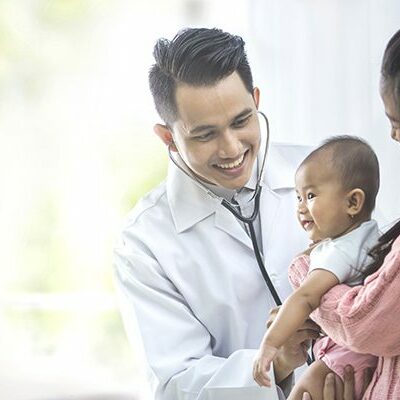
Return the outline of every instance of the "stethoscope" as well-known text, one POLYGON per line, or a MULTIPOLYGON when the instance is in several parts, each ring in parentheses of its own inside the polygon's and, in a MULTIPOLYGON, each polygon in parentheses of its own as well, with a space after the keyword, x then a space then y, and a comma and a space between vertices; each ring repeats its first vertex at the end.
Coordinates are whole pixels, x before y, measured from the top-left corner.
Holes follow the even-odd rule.
MULTIPOLYGON (((260 198, 262 189, 261 184, 261 180, 263 176, 266 161, 269 145, 270 130, 269 129, 269 122, 267 116, 259 110, 255 113, 263 117, 266 127, 266 133, 264 153, 262 162, 254 193, 250 201, 254 199, 254 206, 252 214, 248 217, 245 217, 240 211, 239 205, 231 202, 217 195, 204 185, 191 170, 181 157, 180 159, 186 168, 183 168, 175 159, 172 154, 170 147, 172 143, 169 144, 168 149, 169 157, 176 167, 189 177, 211 197, 218 200, 221 204, 224 207, 233 214, 235 218, 247 225, 257 263, 263 278, 277 306, 281 306, 282 302, 272 282, 266 269, 264 261, 258 245, 254 227, 254 222, 259 214, 260 204, 260 198)), ((308 355, 307 362, 309 366, 312 361, 308 355)))
POLYGON ((254 206, 252 214, 248 217, 245 217, 240 211, 238 204, 234 204, 223 198, 217 195, 204 185, 195 175, 184 161, 180 157, 180 161, 184 164, 185 168, 182 167, 175 159, 172 154, 170 147, 172 143, 168 146, 169 157, 176 166, 178 168, 195 182, 213 198, 217 200, 240 221, 247 225, 250 235, 254 252, 258 266, 265 282, 277 306, 281 306, 282 302, 270 278, 265 266, 257 241, 254 226, 254 222, 259 214, 260 204, 260 198, 262 189, 261 184, 261 180, 263 176, 269 145, 269 123, 268 119, 264 113, 260 111, 256 112, 263 117, 266 127, 266 136, 264 154, 261 166, 254 193, 250 201, 254 199, 254 206))

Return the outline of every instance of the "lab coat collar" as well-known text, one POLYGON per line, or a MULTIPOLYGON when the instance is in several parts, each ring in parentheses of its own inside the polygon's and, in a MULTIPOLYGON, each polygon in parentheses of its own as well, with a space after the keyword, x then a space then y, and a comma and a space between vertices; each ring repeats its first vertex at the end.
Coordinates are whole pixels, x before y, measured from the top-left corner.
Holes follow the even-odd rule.
MULTIPOLYGON (((298 158, 298 146, 294 145, 276 144, 272 143, 270 147, 267 156, 263 179, 261 181, 261 186, 266 186, 273 191, 278 189, 293 188, 294 186, 294 176, 299 160, 295 160, 298 158), (291 157, 294 149, 297 157, 291 157)), ((260 168, 261 168, 262 156, 258 156, 260 168)))
MULTIPOLYGON (((167 180, 167 194, 173 219, 178 233, 182 232, 196 224, 214 213, 217 213, 216 222, 224 220, 229 217, 225 214, 229 212, 220 205, 220 201, 209 196, 205 190, 201 188, 171 162, 170 161, 167 180)), ((283 188, 293 188, 294 178, 294 165, 283 155, 284 151, 275 145, 271 144, 267 158, 263 179, 261 181, 261 186, 266 186, 273 191, 283 188)), ((261 167, 262 158, 262 154, 259 154, 258 159, 259 166, 261 167)))
POLYGON ((178 233, 182 232, 214 213, 220 204, 219 200, 213 198, 204 190, 200 187, 189 177, 179 169, 170 161, 167 180, 167 194, 173 219, 178 233))

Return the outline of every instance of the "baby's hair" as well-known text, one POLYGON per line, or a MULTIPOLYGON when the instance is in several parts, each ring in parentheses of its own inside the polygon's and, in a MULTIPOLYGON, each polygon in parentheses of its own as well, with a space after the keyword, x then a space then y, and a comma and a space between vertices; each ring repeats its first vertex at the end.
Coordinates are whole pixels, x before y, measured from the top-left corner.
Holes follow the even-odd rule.
POLYGON ((369 216, 375 208, 376 197, 379 189, 380 180, 379 175, 379 165, 377 157, 374 151, 366 141, 357 137, 348 135, 332 136, 326 140, 316 149, 309 154, 300 166, 318 157, 323 156, 327 163, 330 163, 339 176, 339 178, 345 190, 350 190, 358 188, 364 191, 365 195, 365 200, 363 208, 363 214, 369 216))

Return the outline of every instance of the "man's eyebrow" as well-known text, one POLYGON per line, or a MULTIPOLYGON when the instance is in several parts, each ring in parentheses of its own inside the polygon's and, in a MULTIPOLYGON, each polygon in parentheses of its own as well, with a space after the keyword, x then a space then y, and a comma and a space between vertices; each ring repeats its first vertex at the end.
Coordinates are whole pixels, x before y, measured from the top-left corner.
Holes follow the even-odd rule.
POLYGON ((246 116, 247 116, 253 112, 253 109, 249 108, 247 108, 241 112, 233 118, 233 121, 240 119, 246 116))
POLYGON ((190 130, 189 133, 191 135, 199 133, 206 130, 215 129, 216 126, 214 125, 200 125, 190 130))
MULTIPOLYGON (((203 131, 208 130, 215 129, 217 125, 213 125, 207 124, 205 125, 200 125, 195 127, 189 131, 190 136, 191 135, 203 132, 203 131)), ((249 108, 247 108, 241 112, 240 113, 233 117, 232 121, 235 121, 244 117, 248 115, 253 112, 253 109, 249 108)))

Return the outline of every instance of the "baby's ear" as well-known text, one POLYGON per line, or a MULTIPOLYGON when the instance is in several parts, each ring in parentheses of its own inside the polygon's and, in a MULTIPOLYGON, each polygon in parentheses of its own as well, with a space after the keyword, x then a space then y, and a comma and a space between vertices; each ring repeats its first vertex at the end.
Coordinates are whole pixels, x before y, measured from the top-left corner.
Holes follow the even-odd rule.
POLYGON ((358 188, 351 190, 347 195, 347 209, 348 215, 352 218, 357 215, 362 211, 365 201, 365 194, 363 190, 358 188))

